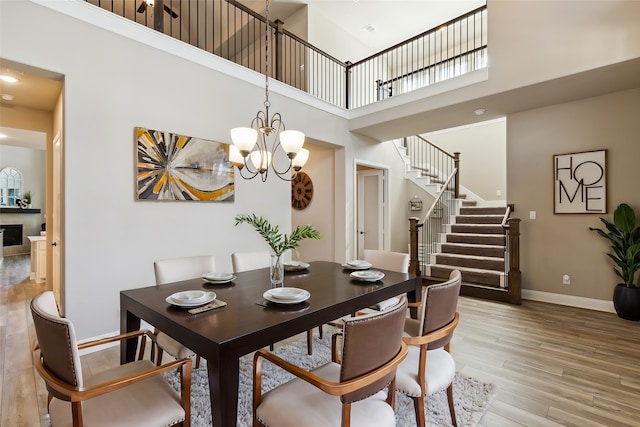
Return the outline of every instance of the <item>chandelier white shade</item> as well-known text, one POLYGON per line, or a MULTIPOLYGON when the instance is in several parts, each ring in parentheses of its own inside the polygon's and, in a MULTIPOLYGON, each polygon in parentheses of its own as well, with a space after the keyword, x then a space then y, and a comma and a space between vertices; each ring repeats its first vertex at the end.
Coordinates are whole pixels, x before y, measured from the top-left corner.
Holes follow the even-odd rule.
POLYGON ((303 148, 305 137, 304 133, 296 130, 286 130, 280 114, 269 115, 269 54, 270 36, 269 13, 269 0, 266 0, 265 89, 264 111, 258 111, 251 123, 251 127, 238 127, 231 129, 230 133, 233 144, 230 148, 229 160, 232 165, 238 168, 241 177, 245 179, 252 179, 260 175, 262 182, 266 181, 270 169, 280 178, 287 181, 292 181, 307 161, 309 156, 309 151, 303 148), (276 156, 285 154, 288 161, 288 167, 280 171, 276 166, 276 156), (284 152, 279 154, 278 146, 284 152))

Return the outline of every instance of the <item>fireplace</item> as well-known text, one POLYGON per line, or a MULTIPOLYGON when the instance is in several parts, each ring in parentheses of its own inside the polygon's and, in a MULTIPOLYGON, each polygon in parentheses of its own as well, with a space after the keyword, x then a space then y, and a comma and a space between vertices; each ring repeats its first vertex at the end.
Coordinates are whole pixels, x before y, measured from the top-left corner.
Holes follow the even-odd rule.
POLYGON ((4 229, 3 240, 3 247, 14 246, 21 246, 23 243, 23 224, 8 224, 6 225, 0 225, 0 229, 4 229))

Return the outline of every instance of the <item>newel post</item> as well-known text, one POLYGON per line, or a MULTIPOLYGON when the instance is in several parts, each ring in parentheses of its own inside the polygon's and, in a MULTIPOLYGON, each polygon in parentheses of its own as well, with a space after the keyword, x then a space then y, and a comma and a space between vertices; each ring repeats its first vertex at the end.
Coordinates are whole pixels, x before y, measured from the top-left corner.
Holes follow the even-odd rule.
POLYGON ((417 276, 421 276, 420 265, 420 261, 418 258, 418 233, 419 229, 423 225, 418 223, 419 219, 415 217, 410 217, 409 222, 410 227, 409 230, 410 261, 409 268, 409 273, 414 274, 417 276))
POLYGON ((345 109, 349 109, 350 107, 351 95, 350 97, 351 85, 351 72, 352 62, 348 61, 344 64, 346 64, 345 73, 345 109))
POLYGON ((455 196, 456 200, 459 196, 460 178, 460 152, 454 152, 454 166, 456 170, 455 183, 455 196))
POLYGON ((521 272, 519 268, 520 263, 519 260, 519 248, 520 234, 519 227, 521 220, 518 218, 509 218, 507 221, 507 242, 509 254, 508 288, 508 298, 510 303, 520 305, 521 303, 521 272))

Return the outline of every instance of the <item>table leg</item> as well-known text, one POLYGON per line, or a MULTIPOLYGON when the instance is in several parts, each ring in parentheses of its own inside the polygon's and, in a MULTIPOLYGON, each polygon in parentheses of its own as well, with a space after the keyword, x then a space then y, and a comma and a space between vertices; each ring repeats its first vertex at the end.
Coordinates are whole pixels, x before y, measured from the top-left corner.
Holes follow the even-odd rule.
MULTIPOLYGON (((120 354, 121 364, 122 364, 134 361, 138 344, 138 337, 122 341, 120 348, 120 354)), ((121 307, 121 319, 120 332, 125 333, 140 330, 140 319, 125 309, 121 307)))
POLYGON ((209 381, 212 421, 212 425, 216 427, 225 427, 236 426, 237 418, 239 383, 239 358, 232 356, 225 357, 221 356, 214 360, 207 359, 208 377, 209 381))

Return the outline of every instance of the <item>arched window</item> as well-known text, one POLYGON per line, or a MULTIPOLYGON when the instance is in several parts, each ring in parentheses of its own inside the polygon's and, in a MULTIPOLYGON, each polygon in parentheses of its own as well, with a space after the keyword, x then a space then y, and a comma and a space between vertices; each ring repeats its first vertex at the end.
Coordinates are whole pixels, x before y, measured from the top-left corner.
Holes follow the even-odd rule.
POLYGON ((17 200, 22 197, 22 187, 23 181, 21 171, 11 167, 6 167, 0 171, 0 206, 10 207, 9 206, 18 207, 17 200))

